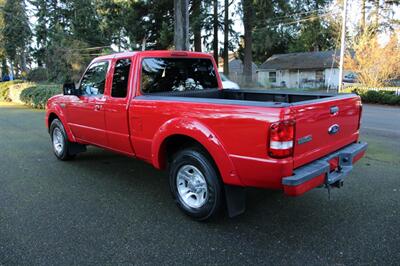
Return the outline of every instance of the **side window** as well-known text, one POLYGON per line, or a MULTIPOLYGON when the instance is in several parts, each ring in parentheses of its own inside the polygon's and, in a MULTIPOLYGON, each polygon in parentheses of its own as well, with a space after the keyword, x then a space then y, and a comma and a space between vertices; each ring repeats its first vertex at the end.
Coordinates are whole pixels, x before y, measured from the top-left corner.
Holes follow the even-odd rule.
POLYGON ((83 95, 90 96, 100 96, 104 94, 105 85, 107 72, 109 63, 107 62, 100 62, 92 65, 90 67, 86 72, 83 77, 81 81, 80 88, 82 92, 83 95))
POLYGON ((131 63, 130 59, 121 59, 116 62, 113 78, 111 96, 117 98, 125 98, 127 94, 128 81, 131 63))

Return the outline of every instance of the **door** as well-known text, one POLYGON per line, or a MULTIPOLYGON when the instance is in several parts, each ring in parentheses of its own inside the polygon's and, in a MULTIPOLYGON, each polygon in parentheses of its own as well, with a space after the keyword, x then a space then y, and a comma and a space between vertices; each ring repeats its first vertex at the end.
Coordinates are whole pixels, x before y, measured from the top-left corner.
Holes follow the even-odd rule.
POLYGON ((105 91, 109 61, 95 62, 89 67, 83 76, 79 85, 82 95, 75 98, 67 104, 67 113, 69 125, 75 137, 82 141, 100 146, 107 146, 107 140, 105 130, 105 120, 103 107, 105 100, 104 91, 105 91))
POLYGON ((111 89, 106 92, 106 100, 104 104, 105 119, 106 125, 106 133, 108 141, 108 148, 131 155, 135 154, 131 145, 130 138, 128 114, 129 99, 132 97, 130 88, 132 87, 131 67, 132 63, 130 58, 124 58, 122 59, 116 59, 113 63, 112 73, 113 73, 111 89))

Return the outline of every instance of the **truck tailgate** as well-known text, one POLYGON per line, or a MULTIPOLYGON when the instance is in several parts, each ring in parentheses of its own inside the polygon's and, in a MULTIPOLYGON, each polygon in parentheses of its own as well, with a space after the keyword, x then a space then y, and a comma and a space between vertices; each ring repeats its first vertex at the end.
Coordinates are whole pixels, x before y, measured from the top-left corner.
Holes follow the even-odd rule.
POLYGON ((359 124, 359 120, 361 113, 361 102, 358 96, 346 95, 331 98, 328 100, 316 100, 295 104, 291 107, 296 121, 296 140, 294 144, 294 169, 322 157, 343 147, 358 140, 359 124))

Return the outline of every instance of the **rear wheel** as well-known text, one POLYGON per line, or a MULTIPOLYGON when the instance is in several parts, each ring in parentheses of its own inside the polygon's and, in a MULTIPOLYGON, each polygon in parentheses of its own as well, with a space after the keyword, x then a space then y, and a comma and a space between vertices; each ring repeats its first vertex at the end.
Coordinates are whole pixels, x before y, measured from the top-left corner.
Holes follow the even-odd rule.
POLYGON ((170 165, 169 172, 169 179, 171 192, 178 206, 184 213, 197 220, 206 220, 217 214, 220 209, 222 198, 222 188, 219 176, 215 166, 208 154, 201 149, 193 148, 189 148, 184 150, 177 152, 170 165))
POLYGON ((50 134, 52 142, 53 148, 54 153, 57 158, 61 160, 69 160, 75 157, 75 154, 70 154, 69 152, 69 148, 71 144, 68 139, 67 135, 63 126, 60 120, 56 119, 54 119, 51 124, 50 129, 50 134))

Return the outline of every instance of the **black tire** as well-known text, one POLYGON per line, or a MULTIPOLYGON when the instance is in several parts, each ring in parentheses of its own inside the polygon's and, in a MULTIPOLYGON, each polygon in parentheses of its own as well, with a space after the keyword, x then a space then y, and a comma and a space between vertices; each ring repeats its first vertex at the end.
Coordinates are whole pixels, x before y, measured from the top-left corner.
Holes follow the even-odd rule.
POLYGON ((60 160, 64 161, 73 159, 75 156, 75 154, 71 154, 69 153, 69 149, 71 145, 71 142, 69 141, 63 125, 59 119, 54 119, 51 124, 50 127, 50 131, 49 131, 52 143, 53 149, 53 151, 56 157, 60 160), (53 140, 55 131, 61 132, 62 136, 62 141, 60 141, 62 144, 62 148, 59 150, 57 150, 53 140))
POLYGON ((169 165, 169 182, 172 195, 178 207, 187 215, 199 221, 203 221, 213 217, 219 212, 222 204, 222 185, 215 165, 209 155, 201 149, 197 148, 187 148, 176 153, 172 161, 169 165), (201 206, 195 208, 187 205, 178 191, 178 172, 188 166, 194 166, 195 169, 200 171, 206 184, 207 190, 204 195, 208 195, 204 198, 206 202, 201 206))

